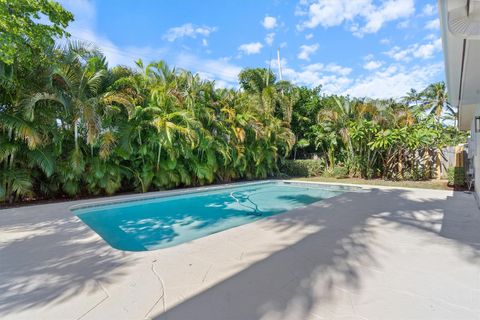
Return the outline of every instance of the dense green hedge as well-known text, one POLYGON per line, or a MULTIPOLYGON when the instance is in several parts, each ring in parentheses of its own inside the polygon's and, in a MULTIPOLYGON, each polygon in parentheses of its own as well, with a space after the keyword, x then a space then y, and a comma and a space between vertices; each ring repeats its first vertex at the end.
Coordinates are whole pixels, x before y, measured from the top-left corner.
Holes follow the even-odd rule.
POLYGON ((286 160, 281 167, 280 170, 283 174, 294 177, 306 177, 317 176, 321 175, 324 170, 324 162, 321 160, 286 160))
POLYGON ((450 167, 447 172, 448 180, 448 184, 452 186, 460 187, 465 185, 465 169, 462 167, 450 167))
POLYGON ((337 166, 333 168, 333 169, 325 171, 324 176, 327 177, 331 177, 340 178, 338 179, 347 178, 349 175, 349 169, 343 166, 337 166))

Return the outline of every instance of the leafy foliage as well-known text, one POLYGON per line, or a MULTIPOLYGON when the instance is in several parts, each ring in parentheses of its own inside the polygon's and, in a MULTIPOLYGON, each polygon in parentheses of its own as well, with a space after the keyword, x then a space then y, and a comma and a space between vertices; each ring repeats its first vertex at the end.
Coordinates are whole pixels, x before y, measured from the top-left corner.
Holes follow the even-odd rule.
POLYGON ((323 160, 285 160, 281 167, 281 171, 289 176, 294 177, 309 177, 318 176, 322 174, 325 168, 323 160))
POLYGON ((54 38, 66 35, 65 29, 69 22, 73 20, 73 15, 67 11, 57 2, 50 0, 0 0, 0 64, 11 65, 17 60, 32 59, 35 54, 42 53, 44 49, 54 45, 54 38), (48 20, 48 23, 42 23, 41 18, 48 20))
POLYGON ((341 166, 335 166, 335 167, 330 170, 331 171, 326 171, 324 174, 324 176, 329 177, 333 177, 341 179, 343 178, 347 178, 349 175, 349 171, 347 167, 341 166))
POLYGON ((447 174, 448 180, 449 185, 453 186, 458 187, 464 186, 466 181, 465 169, 462 167, 450 167, 452 168, 448 168, 447 174))
POLYGON ((294 108, 292 127, 294 133, 298 139, 294 151, 301 150, 300 156, 307 157, 310 153, 324 157, 327 166, 326 173, 332 175, 338 165, 348 171, 346 175, 368 178, 379 177, 396 180, 402 179, 417 180, 429 179, 435 176, 435 170, 441 156, 440 149, 445 146, 466 142, 467 133, 458 130, 452 123, 452 115, 456 118, 455 112, 446 102, 445 86, 441 83, 429 85, 423 92, 410 91, 402 101, 363 99, 335 96, 305 95, 301 105, 294 108), (315 116, 316 122, 310 121, 315 116))
POLYGON ((272 71, 264 68, 246 69, 239 74, 240 90, 216 88, 214 82, 201 79, 197 74, 169 67, 164 61, 155 61, 147 64, 138 59, 135 69, 121 66, 110 68, 105 58, 98 50, 85 44, 72 42, 61 48, 53 48, 54 38, 66 35, 64 29, 74 17, 52 0, 0 0, 0 200, 12 202, 32 197, 56 197, 107 194, 123 191, 145 191, 184 186, 193 186, 243 179, 259 179, 279 174, 279 169, 290 175, 314 176, 326 172, 338 176, 382 177, 386 179, 424 179, 432 177, 439 147, 461 142, 467 137, 447 122, 455 118, 455 111, 447 103, 445 87, 442 83, 433 84, 422 92, 410 91, 402 101, 361 99, 323 94, 321 87, 314 88, 298 87, 286 81, 277 81, 272 71), (314 153, 320 160, 285 160, 291 158, 308 159, 314 153), (50 23, 42 24, 43 19, 48 19, 50 23))
MULTIPOLYGON (((19 65, 15 87, 9 89, 13 94, 3 97, 0 112, 0 172, 1 199, 11 202, 32 196, 48 197, 108 194, 130 190, 145 191, 243 179, 264 178, 276 174, 281 160, 289 154, 295 142, 295 138, 282 114, 290 112, 291 100, 281 98, 282 90, 273 77, 256 91, 247 92, 215 88, 213 82, 203 80, 188 71, 172 69, 163 61, 146 64, 139 60, 137 71, 122 67, 108 68, 104 57, 96 50, 80 43, 72 43, 63 48, 43 52, 54 55, 54 65, 31 65, 43 77, 31 78, 29 68, 19 65)), ((247 76, 257 74, 246 71, 243 80, 253 83, 247 76)))

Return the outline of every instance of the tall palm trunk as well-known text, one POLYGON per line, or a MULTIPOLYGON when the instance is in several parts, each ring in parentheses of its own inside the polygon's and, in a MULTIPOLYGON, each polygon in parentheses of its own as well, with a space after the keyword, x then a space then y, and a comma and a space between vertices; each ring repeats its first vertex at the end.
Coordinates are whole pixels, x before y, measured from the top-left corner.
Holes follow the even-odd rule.
POLYGON ((330 170, 333 170, 334 168, 334 161, 335 163, 334 156, 334 148, 332 147, 330 147, 328 151, 328 155, 330 170))
POLYGON ((74 121, 74 136, 75 150, 77 151, 79 150, 78 137, 78 121, 76 118, 74 121))
POLYGON ((397 166, 398 174, 403 180, 404 175, 403 174, 403 153, 401 150, 398 155, 398 162, 397 166))
POLYGON ((161 154, 162 148, 161 144, 159 141, 158 146, 157 161, 156 165, 156 169, 158 172, 160 165, 161 154))
POLYGON ((436 178, 437 180, 441 179, 441 153, 442 153, 440 148, 437 148, 436 151, 436 178))

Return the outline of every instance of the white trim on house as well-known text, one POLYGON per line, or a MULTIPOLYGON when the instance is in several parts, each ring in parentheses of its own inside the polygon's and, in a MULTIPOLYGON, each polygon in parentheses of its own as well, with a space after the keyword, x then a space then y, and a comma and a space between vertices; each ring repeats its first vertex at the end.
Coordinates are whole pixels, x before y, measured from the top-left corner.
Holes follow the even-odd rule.
POLYGON ((458 125, 461 130, 471 130, 471 136, 468 142, 469 173, 473 172, 474 178, 475 195, 478 203, 480 196, 480 145, 479 128, 476 127, 475 118, 480 116, 480 0, 438 0, 439 12, 445 63, 446 80, 449 102, 452 106, 458 108, 458 125))
POLYGON ((449 95, 449 103, 453 106, 459 108, 459 129, 468 130, 480 106, 480 43, 478 26, 480 26, 480 0, 438 0, 442 39, 445 62, 446 81, 449 95), (459 12, 463 12, 467 15, 463 21, 463 25, 459 27, 459 12))

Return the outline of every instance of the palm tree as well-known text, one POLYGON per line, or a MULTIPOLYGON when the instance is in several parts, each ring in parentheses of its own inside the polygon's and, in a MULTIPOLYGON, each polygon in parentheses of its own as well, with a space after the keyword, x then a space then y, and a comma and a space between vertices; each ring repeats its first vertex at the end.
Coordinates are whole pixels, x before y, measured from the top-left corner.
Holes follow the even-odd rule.
POLYGON ((408 93, 400 99, 405 104, 409 106, 417 107, 421 101, 422 99, 422 93, 413 88, 412 87, 408 93))
POLYGON ((334 151, 341 141, 347 147, 348 155, 353 159, 354 152, 350 137, 349 126, 349 121, 355 117, 356 109, 356 104, 347 99, 333 96, 333 103, 326 107, 320 110, 317 116, 317 121, 327 130, 320 134, 317 130, 316 144, 321 145, 319 139, 329 139, 326 143, 328 151, 329 166, 332 170, 335 165, 334 151))
POLYGON ((457 114, 453 107, 449 104, 446 89, 444 81, 430 84, 422 93, 422 104, 425 110, 429 110, 430 114, 435 115, 436 119, 439 121, 444 111, 456 118, 457 114))
POLYGON ((87 134, 86 141, 90 145, 94 143, 96 137, 100 130, 101 124, 100 112, 101 102, 101 94, 100 89, 107 74, 105 64, 98 66, 99 62, 104 62, 104 58, 94 57, 84 57, 79 49, 75 47, 70 47, 64 57, 65 61, 54 71, 53 77, 53 81, 56 88, 61 89, 61 97, 63 106, 70 115, 74 132, 75 149, 78 153, 79 147, 78 139, 79 137, 79 126, 83 125, 86 129, 87 134), (87 59, 84 65, 82 59, 87 59), (97 60, 102 59, 102 61, 97 60))
MULTIPOLYGON (((458 115, 455 109, 449 104, 446 89, 444 81, 430 84, 424 91, 424 99, 423 103, 426 110, 430 110, 430 114, 434 115, 438 123, 441 118, 443 113, 446 112, 449 119, 454 118, 454 124, 456 127, 456 122, 458 118, 458 115)), ((436 152, 436 156, 437 178, 440 179, 440 175, 441 157, 442 152, 440 148, 437 148, 436 152)))
POLYGON ((4 199, 11 203, 21 196, 29 195, 33 193, 33 186, 35 178, 29 171, 33 169, 39 168, 44 176, 48 178, 53 174, 55 163, 52 150, 48 145, 45 136, 48 129, 43 124, 32 121, 23 120, 20 113, 14 114, 0 113, 0 163, 4 162, 0 168, 0 199, 4 199))

